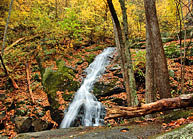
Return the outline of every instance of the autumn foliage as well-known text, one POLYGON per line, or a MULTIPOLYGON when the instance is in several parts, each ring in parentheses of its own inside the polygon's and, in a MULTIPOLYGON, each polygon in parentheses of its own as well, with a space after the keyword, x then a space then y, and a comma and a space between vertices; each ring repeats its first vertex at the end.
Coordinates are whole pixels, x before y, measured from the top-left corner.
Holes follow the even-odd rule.
MULTIPOLYGON (((22 118, 29 120, 29 128, 24 132, 38 131, 51 129, 55 129, 59 126, 59 122, 55 120, 53 114, 56 113, 63 118, 63 112, 71 101, 76 90, 86 75, 84 71, 98 54, 105 48, 111 46, 115 47, 112 18, 106 0, 15 0, 13 5, 7 33, 7 39, 4 50, 3 59, 10 77, 6 76, 3 66, 0 63, 0 135, 11 137, 15 137, 20 132, 15 119, 22 118), (60 62, 62 62, 64 67, 71 70, 61 75, 57 75, 60 79, 53 81, 63 81, 62 85, 66 84, 65 88, 54 86, 54 98, 57 103, 57 108, 53 110, 48 92, 49 85, 47 87, 44 81, 46 71, 51 71, 48 78, 55 75, 59 69, 60 62), (36 126, 37 121, 41 121, 46 128, 36 126), (10 79, 14 79, 15 83, 18 87, 14 87, 10 79)), ((193 93, 193 56, 192 29, 193 25, 191 12, 193 8, 191 3, 186 0, 162 0, 156 2, 159 23, 170 76, 171 93, 172 97, 177 97, 183 93, 193 93)), ((143 0, 128 0, 126 4, 128 19, 129 43, 132 55, 133 67, 135 74, 137 94, 140 106, 145 103, 145 76, 146 52, 144 48, 146 47, 145 40, 145 16, 143 0)), ((103 103, 106 107, 112 111, 114 107, 123 106, 127 106, 125 89, 121 72, 119 56, 116 52, 111 63, 107 68, 106 72, 99 80, 93 91, 96 95, 97 99, 103 103)), ((0 47, 3 43, 4 30, 8 14, 10 0, 0 0, 0 47)), ((192 113, 188 117, 184 117, 168 123, 163 122, 163 129, 168 130, 193 121, 192 113)), ((105 123, 110 126, 122 123, 128 124, 129 120, 127 118, 116 121, 116 119, 105 120, 105 123)), ((118 0, 113 0, 118 16, 122 28, 122 14, 119 2, 118 0)), ((155 98, 160 99, 159 94, 155 98)))

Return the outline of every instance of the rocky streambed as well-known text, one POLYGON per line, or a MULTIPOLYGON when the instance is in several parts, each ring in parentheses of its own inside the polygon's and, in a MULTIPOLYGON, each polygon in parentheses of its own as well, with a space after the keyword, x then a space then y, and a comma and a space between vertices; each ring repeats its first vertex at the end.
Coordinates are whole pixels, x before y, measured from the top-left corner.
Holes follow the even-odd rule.
POLYGON ((161 126, 162 128, 161 123, 148 123, 141 125, 142 124, 124 126, 110 127, 74 127, 65 129, 61 129, 51 130, 39 132, 26 133, 18 134, 16 138, 17 139, 30 139, 34 138, 39 139, 71 139, 69 138, 78 139, 128 139, 148 139, 146 138, 155 139, 179 139, 184 138, 189 139, 193 138, 193 123, 188 124, 170 131, 165 133, 162 133, 161 126))
POLYGON ((150 123, 152 124, 138 125, 119 126, 115 127, 74 127, 66 129, 59 129, 47 131, 37 132, 32 133, 28 133, 18 134, 16 138, 17 139, 30 139, 34 138, 43 139, 66 139, 70 138, 79 139, 92 139, 90 138, 99 139, 131 139, 146 138, 159 134, 161 131, 161 124, 159 123, 150 123))

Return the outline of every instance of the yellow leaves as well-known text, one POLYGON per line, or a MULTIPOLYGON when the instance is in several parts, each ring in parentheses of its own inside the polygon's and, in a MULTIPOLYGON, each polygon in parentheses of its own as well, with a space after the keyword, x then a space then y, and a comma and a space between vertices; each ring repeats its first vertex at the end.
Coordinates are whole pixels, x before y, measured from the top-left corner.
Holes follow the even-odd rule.
POLYGON ((41 51, 42 49, 43 48, 39 45, 36 47, 38 48, 36 49, 41 51))

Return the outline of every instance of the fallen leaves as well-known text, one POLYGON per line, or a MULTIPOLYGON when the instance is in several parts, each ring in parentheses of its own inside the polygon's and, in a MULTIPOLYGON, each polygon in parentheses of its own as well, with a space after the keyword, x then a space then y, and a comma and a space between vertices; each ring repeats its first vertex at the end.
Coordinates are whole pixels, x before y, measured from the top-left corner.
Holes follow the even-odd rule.
POLYGON ((169 130, 174 129, 181 126, 182 125, 187 124, 193 122, 193 116, 190 116, 186 118, 181 118, 174 121, 172 121, 169 123, 162 123, 162 126, 165 131, 171 131, 169 130))

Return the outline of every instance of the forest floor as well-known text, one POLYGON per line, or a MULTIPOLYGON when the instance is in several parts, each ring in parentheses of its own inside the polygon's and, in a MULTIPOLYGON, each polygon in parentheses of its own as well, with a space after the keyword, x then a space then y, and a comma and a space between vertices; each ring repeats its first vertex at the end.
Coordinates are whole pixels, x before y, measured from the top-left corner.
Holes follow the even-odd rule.
MULTIPOLYGON (((58 124, 52 120, 49 109, 45 112, 43 108, 49 105, 47 94, 44 91, 41 82, 41 78, 40 71, 37 70, 38 64, 36 60, 36 56, 37 52, 41 53, 41 58, 47 59, 42 64, 44 68, 52 66, 53 69, 57 69, 56 62, 58 59, 62 59, 66 65, 76 70, 75 81, 81 82, 84 75, 84 70, 89 66, 88 56, 92 57, 98 55, 106 47, 114 45, 109 41, 104 43, 87 46, 83 46, 77 49, 69 48, 67 52, 65 49, 57 48, 55 52, 53 46, 49 46, 45 52, 38 46, 32 53, 30 46, 24 50, 21 48, 16 47, 10 48, 5 55, 6 60, 5 62, 8 68, 10 75, 16 82, 18 89, 13 88, 4 73, 2 66, 0 69, 0 134, 11 137, 17 136, 17 128, 15 122, 15 118, 19 116, 32 117, 36 119, 40 119, 52 125, 52 129, 57 128, 58 124), (30 77, 30 89, 29 86, 26 74, 28 69, 26 65, 27 64, 29 65, 30 77), (28 89, 32 90, 32 96, 31 96, 28 89), (33 96, 34 103, 31 101, 33 96)), ((190 107, 190 110, 182 112, 177 116, 173 115, 166 118, 159 119, 165 115, 163 112, 157 113, 156 118, 147 118, 143 117, 132 120, 126 119, 112 119, 104 122, 109 129, 111 127, 128 124, 132 121, 139 124, 143 124, 149 121, 154 122, 160 121, 164 132, 188 123, 193 122, 193 112, 190 107)), ((167 47, 168 46, 175 46, 180 43, 176 41, 165 43, 165 45, 168 49, 168 52, 173 51, 168 59, 168 64, 170 76, 170 84, 172 88, 171 92, 173 97, 177 96, 181 94, 181 84, 180 80, 181 76, 181 65, 179 53, 174 50, 170 50, 171 47, 167 47)), ((138 97, 140 102, 144 104, 145 86, 145 82, 144 78, 145 70, 145 60, 144 45, 142 45, 140 49, 132 50, 132 55, 134 62, 138 97)), ((115 81, 116 88, 120 88, 124 90, 123 81, 121 74, 120 67, 113 71, 112 68, 120 62, 115 60, 107 68, 107 72, 100 78, 99 82, 107 83, 111 80, 115 81)), ((126 93, 122 91, 118 93, 114 93, 96 97, 107 107, 113 109, 114 106, 126 105, 126 93)), ((185 57, 185 85, 185 93, 193 93, 193 55, 185 57)), ((66 92, 58 91, 57 95, 60 105, 60 109, 64 110, 68 105, 73 96, 69 100, 65 100, 61 97, 63 93, 76 93, 74 92, 66 92)), ((193 46, 189 46, 190 54, 193 46)))

